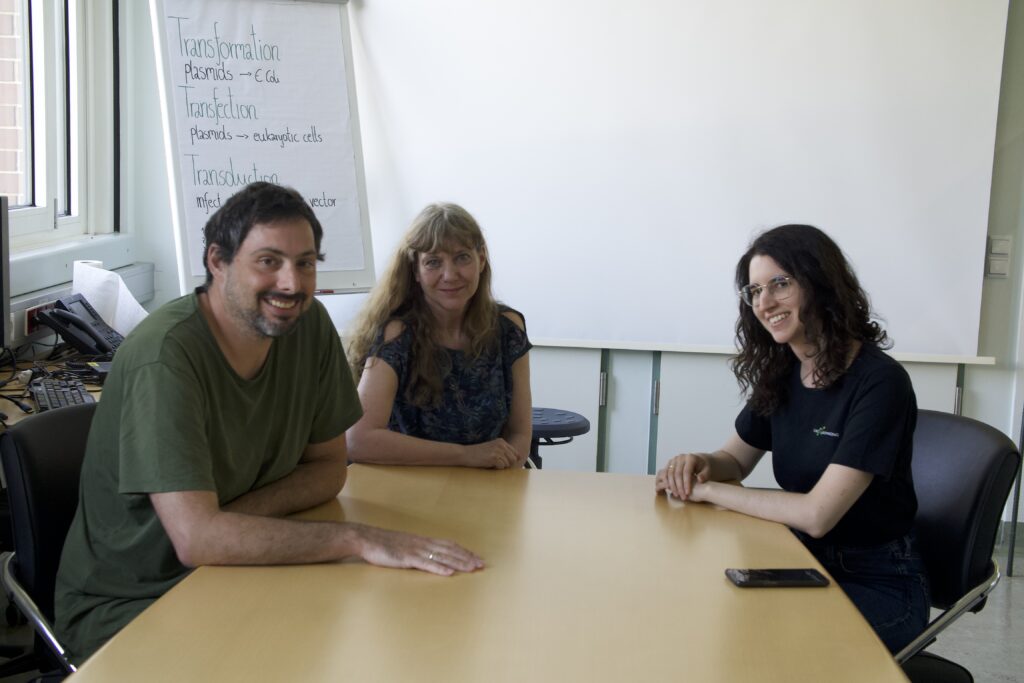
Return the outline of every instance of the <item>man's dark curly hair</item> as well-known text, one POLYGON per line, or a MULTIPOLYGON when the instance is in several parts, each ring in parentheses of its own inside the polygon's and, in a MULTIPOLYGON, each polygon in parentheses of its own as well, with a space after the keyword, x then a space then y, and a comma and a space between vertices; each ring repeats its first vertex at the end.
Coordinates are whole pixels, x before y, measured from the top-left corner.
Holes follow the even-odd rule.
POLYGON ((210 218, 204 228, 204 243, 203 264, 206 269, 206 281, 203 287, 207 287, 214 281, 207 261, 207 248, 214 243, 219 247, 221 256, 227 264, 232 262, 240 246, 254 225, 298 218, 305 219, 312 227, 318 260, 324 260, 320 252, 323 230, 311 207, 297 191, 291 188, 261 181, 252 183, 230 197, 210 218))
MULTIPOLYGON (((849 263, 836 243, 822 231, 809 225, 784 225, 761 233, 753 242, 736 266, 735 283, 738 290, 749 284, 749 264, 755 256, 768 256, 798 283, 803 298, 799 315, 804 325, 807 341, 813 346, 816 365, 814 383, 819 386, 829 386, 845 373, 850 349, 855 342, 870 343, 886 348, 891 346, 886 333, 871 317, 869 300, 849 263)), ((739 351, 730 363, 744 394, 749 392, 752 407, 757 414, 769 415, 786 402, 789 376, 798 359, 787 345, 776 343, 750 306, 740 300, 735 340, 739 351)))

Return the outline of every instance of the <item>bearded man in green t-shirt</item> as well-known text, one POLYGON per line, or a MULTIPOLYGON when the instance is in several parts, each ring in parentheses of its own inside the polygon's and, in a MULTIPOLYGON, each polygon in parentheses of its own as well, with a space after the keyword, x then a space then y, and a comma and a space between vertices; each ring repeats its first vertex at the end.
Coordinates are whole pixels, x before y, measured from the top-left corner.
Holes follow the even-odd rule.
POLYGON ((90 431, 82 473, 78 508, 63 551, 56 592, 56 627, 76 662, 87 656, 197 566, 322 562, 356 555, 381 566, 416 568, 444 575, 482 568, 481 559, 454 543, 348 523, 297 521, 282 517, 335 498, 345 482, 347 461, 344 431, 361 417, 361 407, 337 332, 322 305, 313 298, 322 234, 320 222, 298 192, 268 183, 253 183, 226 201, 204 227, 206 282, 193 293, 165 305, 140 324, 119 347, 90 431))

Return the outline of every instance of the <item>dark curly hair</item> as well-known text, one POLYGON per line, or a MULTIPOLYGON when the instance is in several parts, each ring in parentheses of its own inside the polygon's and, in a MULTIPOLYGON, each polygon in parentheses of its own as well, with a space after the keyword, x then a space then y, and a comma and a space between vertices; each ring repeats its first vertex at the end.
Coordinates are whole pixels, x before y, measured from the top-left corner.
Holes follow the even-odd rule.
POLYGON ((206 280, 202 288, 207 288, 214 280, 207 261, 208 246, 215 244, 219 247, 221 257, 227 264, 232 262, 240 246, 254 225, 290 219, 304 219, 311 225, 318 260, 324 260, 324 256, 320 253, 323 231, 321 224, 305 199, 294 189, 267 182, 259 181, 248 185, 226 200, 222 206, 211 216, 204 228, 204 243, 203 264, 206 270, 206 280))
MULTIPOLYGON (((736 266, 735 283, 738 290, 749 284, 749 264, 755 256, 769 256, 799 284, 803 298, 800 313, 807 340, 813 347, 816 366, 814 384, 828 387, 845 373, 850 349, 855 342, 871 343, 885 349, 891 346, 886 333, 871 317, 869 300, 849 263, 836 243, 820 229, 807 225, 784 225, 762 233, 756 237, 736 266)), ((769 415, 786 402, 789 376, 798 359, 787 345, 776 343, 750 306, 740 300, 735 339, 739 353, 730 362, 743 393, 749 392, 752 407, 757 414, 769 415)))

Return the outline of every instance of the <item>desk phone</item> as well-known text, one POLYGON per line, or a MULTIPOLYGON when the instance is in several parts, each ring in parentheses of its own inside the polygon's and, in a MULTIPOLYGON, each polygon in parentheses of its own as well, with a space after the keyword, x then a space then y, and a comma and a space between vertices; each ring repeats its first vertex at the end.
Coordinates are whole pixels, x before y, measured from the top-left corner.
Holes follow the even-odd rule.
POLYGON ((76 294, 69 297, 58 299, 53 309, 37 312, 36 317, 39 322, 51 328, 69 345, 84 355, 95 356, 112 354, 125 338, 106 323, 82 294, 76 294))

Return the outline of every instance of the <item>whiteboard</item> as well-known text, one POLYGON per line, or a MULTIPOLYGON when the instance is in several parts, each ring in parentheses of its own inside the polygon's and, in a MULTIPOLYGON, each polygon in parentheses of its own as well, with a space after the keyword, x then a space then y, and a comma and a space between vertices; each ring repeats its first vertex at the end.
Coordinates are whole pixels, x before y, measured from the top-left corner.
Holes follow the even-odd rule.
POLYGON ((789 222, 813 223, 830 233, 847 252, 900 353, 976 356, 985 244, 1007 0, 636 0, 563 0, 546 3, 513 3, 506 0, 393 0, 352 5, 352 26, 372 222, 380 269, 414 214, 430 201, 458 201, 479 219, 488 239, 497 295, 525 314, 532 338, 615 348, 731 347, 738 304, 732 281, 736 262, 756 231, 789 222))
POLYGON ((151 0, 160 92, 178 258, 180 285, 183 293, 205 280, 203 226, 224 200, 253 181, 268 181, 294 187, 308 200, 325 230, 321 248, 327 259, 318 266, 318 288, 367 289, 375 279, 345 5, 334 2, 302 2, 294 0, 151 0))

